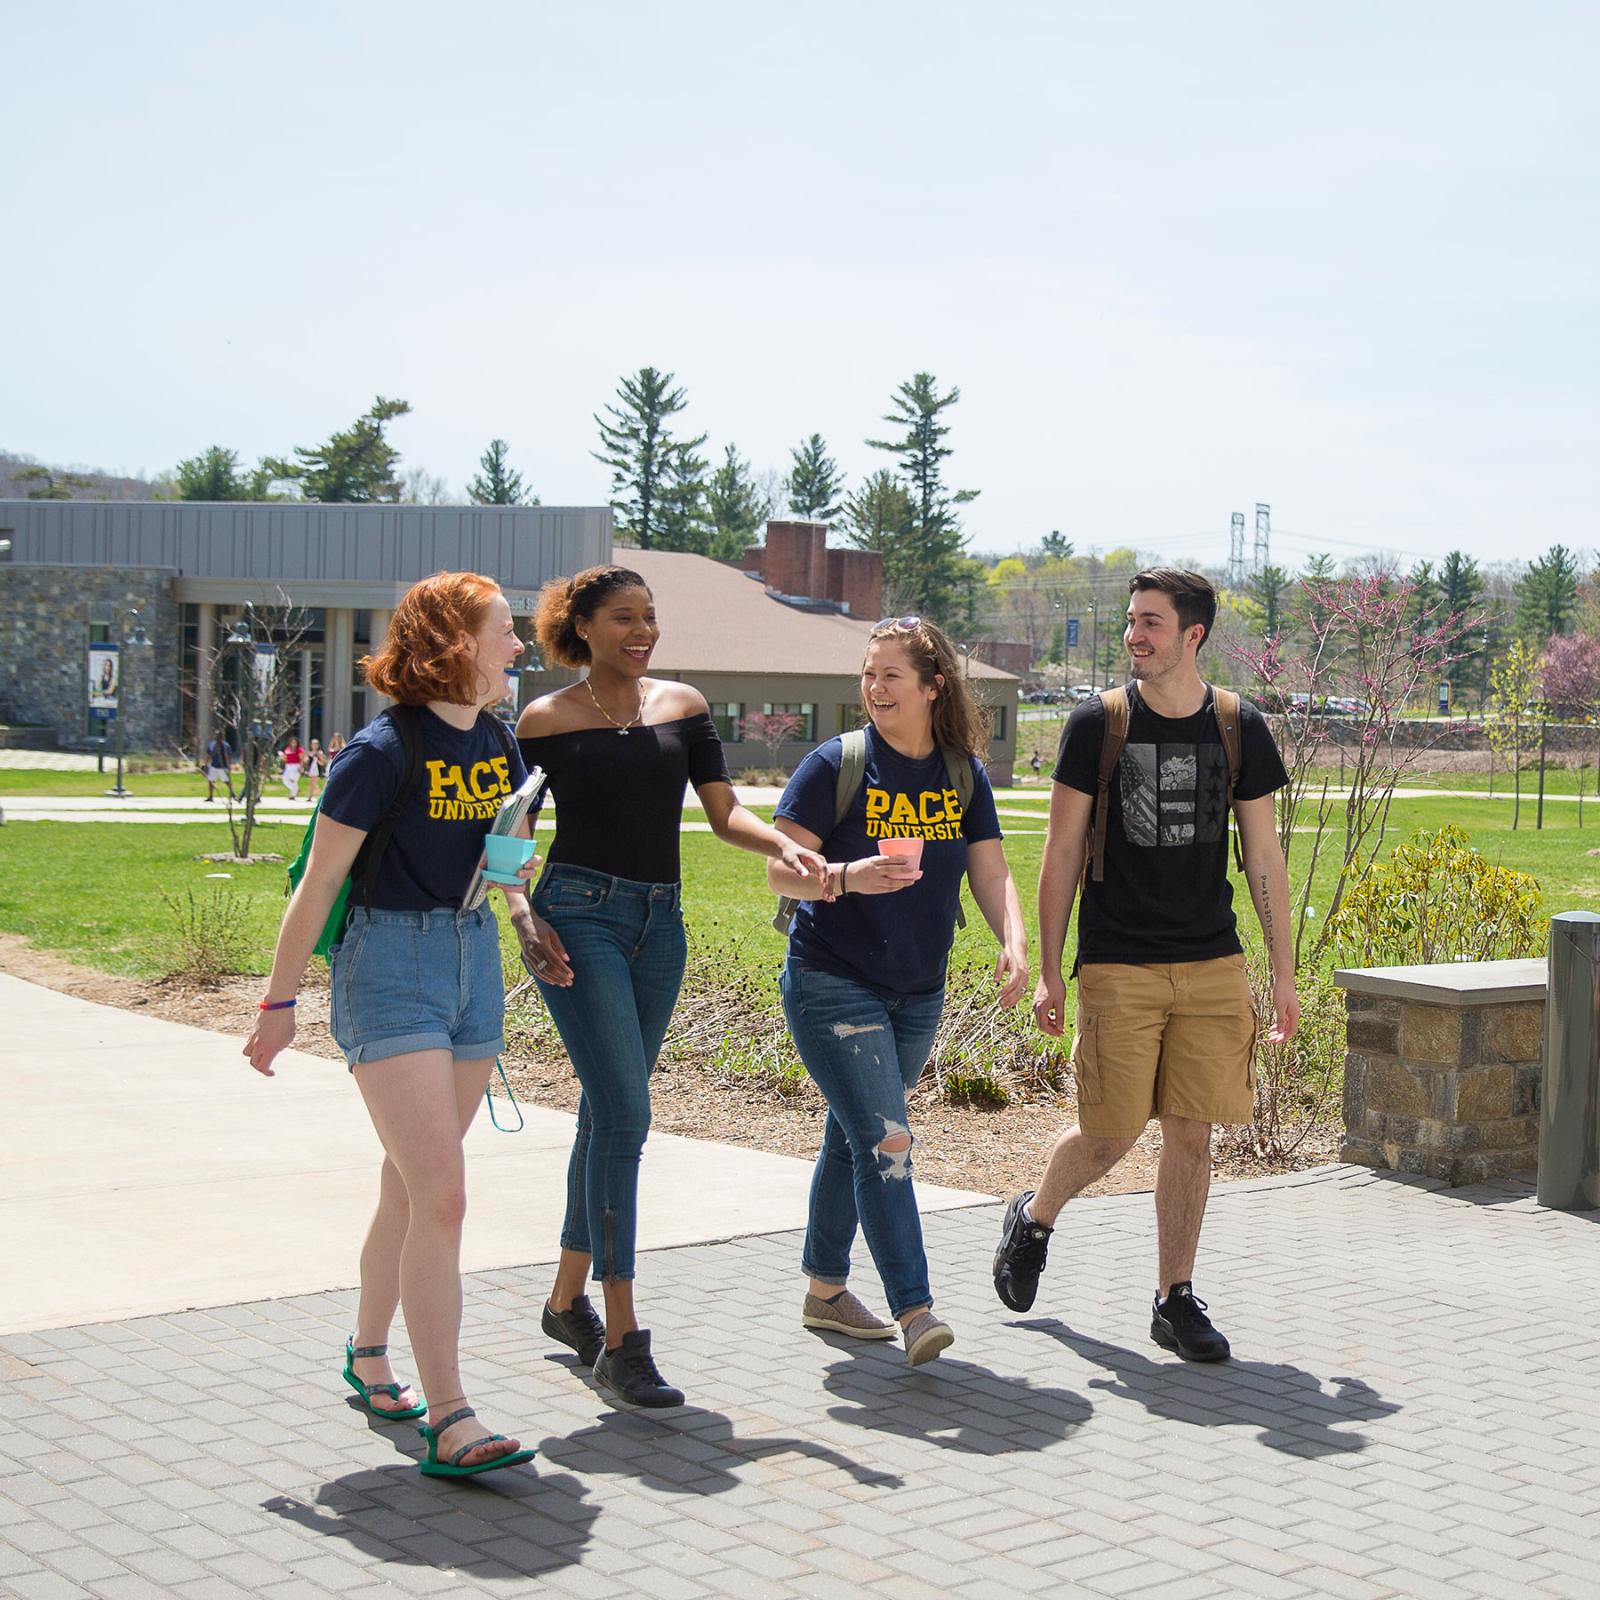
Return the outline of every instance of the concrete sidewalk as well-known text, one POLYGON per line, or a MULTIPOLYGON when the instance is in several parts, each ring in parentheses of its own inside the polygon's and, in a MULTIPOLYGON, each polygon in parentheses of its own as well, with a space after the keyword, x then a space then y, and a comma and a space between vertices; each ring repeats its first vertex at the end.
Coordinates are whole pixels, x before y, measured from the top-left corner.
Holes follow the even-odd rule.
MULTIPOLYGON (((291 1050, 279 1060, 275 1079, 261 1079, 240 1056, 241 1039, 91 1003, 0 974, 0 1013, 9 1018, 0 1048, 6 1139, 0 1178, 0 1237, 7 1245, 0 1288, 0 1334, 317 1292, 354 1284, 359 1243, 375 1199, 380 1147, 344 1065, 291 1050)), ((646 1145, 641 1194, 640 1248, 685 1245, 797 1227, 804 1222, 810 1167, 806 1161, 656 1133, 646 1145)), ((481 1112, 468 1137, 469 1211, 462 1262, 474 1271, 555 1260, 573 1117, 524 1105, 525 1131, 503 1135, 481 1112)), ((982 1203, 990 1197, 919 1185, 925 1210, 982 1203)))

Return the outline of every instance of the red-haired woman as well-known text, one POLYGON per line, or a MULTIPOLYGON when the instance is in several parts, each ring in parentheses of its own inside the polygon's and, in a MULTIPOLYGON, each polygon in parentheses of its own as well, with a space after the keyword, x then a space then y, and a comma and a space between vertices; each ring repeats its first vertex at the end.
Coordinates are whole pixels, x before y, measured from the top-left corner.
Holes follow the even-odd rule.
MULTIPOLYGON (((425 1474, 460 1477, 529 1460, 517 1441, 484 1429, 464 1399, 457 1352, 463 1300, 458 1259, 466 1198, 462 1142, 503 1044, 503 985, 498 932, 490 906, 460 909, 499 803, 523 778, 522 762, 507 732, 488 709, 502 698, 521 649, 509 607, 493 580, 469 573, 442 573, 416 584, 399 603, 382 650, 363 661, 370 686, 398 703, 354 736, 330 768, 306 872, 284 916, 268 988, 243 1053, 263 1075, 294 1038, 294 999, 317 937, 347 876, 362 881, 364 840, 393 815, 392 834, 332 957, 330 1023, 385 1150, 378 1207, 362 1250, 357 1322, 346 1348, 345 1376, 373 1415, 399 1419, 427 1415, 425 1474), (400 1302, 427 1403, 394 1375, 387 1358, 387 1337, 400 1302), (407 765, 403 718, 421 741, 423 780, 404 794, 407 765)), ((529 918, 525 891, 507 892, 515 923, 529 918)))
POLYGON ((659 1407, 682 1403, 682 1392, 664 1381, 651 1355, 650 1332, 638 1326, 633 1299, 637 1190, 641 1153, 651 1119, 648 1083, 677 998, 687 954, 681 907, 679 837, 686 784, 694 784, 715 834, 727 843, 781 860, 797 880, 818 882, 825 863, 742 808, 732 787, 706 701, 692 685, 645 676, 660 631, 653 597, 638 572, 606 565, 545 586, 535 626, 544 659, 588 670, 585 680, 530 704, 517 723, 523 756, 546 770, 557 807, 557 830, 544 874, 532 896, 538 942, 526 955, 582 1086, 557 1277, 541 1319, 545 1334, 575 1349, 600 1386, 623 1403, 659 1407), (592 1269, 604 1288, 603 1324, 584 1292, 592 1269))

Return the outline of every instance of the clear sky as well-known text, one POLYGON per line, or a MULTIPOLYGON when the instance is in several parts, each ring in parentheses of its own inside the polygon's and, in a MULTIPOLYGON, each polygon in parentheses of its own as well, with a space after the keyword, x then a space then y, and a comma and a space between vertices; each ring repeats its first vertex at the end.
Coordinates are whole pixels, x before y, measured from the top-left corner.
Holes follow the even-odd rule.
POLYGON ((958 386, 951 482, 983 491, 966 518, 977 551, 1014 549, 1057 527, 1084 549, 1128 543, 1199 561, 1225 560, 1229 512, 1272 503, 1275 560, 1292 568, 1312 549, 1523 559, 1558 540, 1590 550, 1596 533, 1600 6, 1548 0, 1341 0, 1335 3, 739 3, 479 4, 43 5, 0 0, 7 69, 0 446, 56 462, 155 472, 215 441, 254 458, 326 437, 383 392, 415 407, 391 432, 407 459, 462 487, 494 435, 548 504, 606 500, 592 419, 624 372, 655 364, 687 387, 690 425, 772 467, 808 432, 822 432, 853 482, 888 459, 866 448, 895 384, 922 368, 958 386))

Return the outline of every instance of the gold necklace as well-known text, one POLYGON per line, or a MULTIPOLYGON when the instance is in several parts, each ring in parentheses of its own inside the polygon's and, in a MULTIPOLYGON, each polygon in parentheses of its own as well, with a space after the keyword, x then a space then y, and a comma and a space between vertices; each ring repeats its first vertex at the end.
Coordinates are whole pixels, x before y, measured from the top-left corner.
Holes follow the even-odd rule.
POLYGON ((621 736, 626 736, 632 726, 638 723, 642 715, 646 697, 641 684, 638 706, 632 718, 626 723, 619 723, 606 709, 598 699, 592 687, 592 680, 586 676, 584 681, 594 705, 612 726, 616 728, 621 736))

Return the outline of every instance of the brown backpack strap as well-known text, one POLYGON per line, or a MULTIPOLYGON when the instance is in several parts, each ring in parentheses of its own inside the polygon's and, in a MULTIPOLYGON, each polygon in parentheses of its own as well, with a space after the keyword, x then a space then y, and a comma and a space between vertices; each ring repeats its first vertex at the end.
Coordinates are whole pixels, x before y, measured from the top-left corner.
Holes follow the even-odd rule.
MULTIPOLYGON (((1228 764, 1227 804, 1231 813, 1234 805, 1234 793, 1241 770, 1242 748, 1240 725, 1240 696, 1233 691, 1212 685, 1212 699, 1213 711, 1228 764)), ((1239 870, 1243 873, 1242 842, 1236 819, 1232 830, 1235 860, 1239 870)))
POLYGON ((1127 737, 1129 722, 1129 704, 1127 688, 1121 686, 1101 691, 1100 697, 1105 713, 1105 726, 1099 758, 1096 799, 1091 825, 1088 857, 1085 864, 1085 877, 1103 881, 1110 784, 1127 737))

